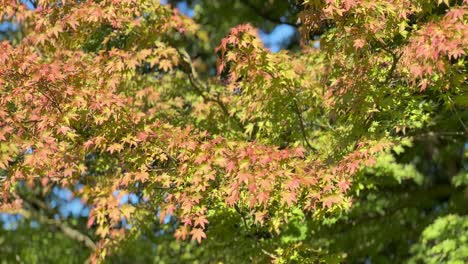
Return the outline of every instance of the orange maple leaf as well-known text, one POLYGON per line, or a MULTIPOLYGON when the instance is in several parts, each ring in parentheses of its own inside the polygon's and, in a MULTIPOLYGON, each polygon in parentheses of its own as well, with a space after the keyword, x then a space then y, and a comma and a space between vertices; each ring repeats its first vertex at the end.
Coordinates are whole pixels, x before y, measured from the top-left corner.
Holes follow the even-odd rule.
POLYGON ((199 228, 194 228, 190 233, 192 236, 192 241, 195 240, 199 243, 201 243, 201 240, 205 238, 206 238, 206 234, 204 233, 203 229, 199 228))

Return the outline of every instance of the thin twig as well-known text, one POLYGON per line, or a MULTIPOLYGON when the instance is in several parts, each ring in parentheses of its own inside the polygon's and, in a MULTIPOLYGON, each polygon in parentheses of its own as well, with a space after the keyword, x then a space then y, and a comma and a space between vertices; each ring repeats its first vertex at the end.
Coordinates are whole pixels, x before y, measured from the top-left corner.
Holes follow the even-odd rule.
POLYGON ((464 129, 466 131, 464 132, 468 132, 468 128, 467 126, 463 121, 458 112, 457 110, 456 112, 456 110, 454 107, 450 109, 455 113, 455 114, 457 117, 457 118, 464 129))
POLYGON ((243 132, 246 130, 244 126, 240 120, 234 115, 230 114, 228 109, 224 103, 219 99, 219 94, 214 98, 207 96, 206 91, 209 89, 205 86, 199 81, 197 77, 198 75, 188 54, 184 51, 177 50, 177 51, 181 57, 182 61, 184 61, 190 69, 183 71, 187 74, 190 83, 194 90, 198 95, 202 97, 205 103, 210 102, 216 103, 221 109, 224 115, 229 119, 234 120, 236 124, 243 132))
POLYGON ((305 127, 304 121, 302 115, 302 113, 300 109, 297 101, 298 101, 296 97, 288 87, 286 87, 286 90, 288 93, 292 98, 293 99, 294 111, 298 117, 298 119, 302 136, 305 143, 310 150, 316 151, 316 150, 311 144, 308 139, 307 134, 305 127))
POLYGON ((234 206, 234 207, 237 213, 240 215, 246 230, 247 231, 249 231, 249 226, 248 228, 247 222, 245 218, 245 216, 240 209, 236 203, 234 206))
POLYGON ((278 257, 262 248, 261 247, 261 251, 266 255, 272 258, 273 259, 277 259, 278 257))

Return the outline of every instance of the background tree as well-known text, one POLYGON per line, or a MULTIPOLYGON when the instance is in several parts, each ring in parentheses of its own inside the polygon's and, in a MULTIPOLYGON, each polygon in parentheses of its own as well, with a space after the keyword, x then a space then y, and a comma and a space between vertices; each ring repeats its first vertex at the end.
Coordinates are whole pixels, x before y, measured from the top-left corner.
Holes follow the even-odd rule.
POLYGON ((0 252, 7 263, 77 262, 144 263, 274 262, 278 263, 357 262, 463 263, 468 259, 467 190, 467 109, 465 52, 467 47, 467 1, 363 1, 169 1, 165 6, 156 1, 131 0, 1 2, 0 11, 3 24, 0 60, 0 159, 2 231, 0 252), (282 44, 287 50, 272 54, 259 37, 279 24, 286 24, 298 31, 282 44), (184 16, 175 7, 193 16, 184 16))

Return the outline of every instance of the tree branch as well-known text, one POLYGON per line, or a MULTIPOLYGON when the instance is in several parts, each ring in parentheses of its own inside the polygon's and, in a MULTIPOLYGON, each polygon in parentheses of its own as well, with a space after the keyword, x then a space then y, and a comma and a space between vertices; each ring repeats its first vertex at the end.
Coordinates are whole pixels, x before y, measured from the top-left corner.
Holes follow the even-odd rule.
POLYGON ((225 104, 221 101, 218 94, 215 98, 209 97, 206 93, 207 89, 198 79, 198 75, 188 54, 185 50, 181 50, 177 49, 178 52, 183 62, 187 63, 186 64, 183 70, 187 74, 190 83, 194 90, 198 95, 202 97, 205 103, 210 102, 216 103, 221 109, 221 110, 226 117, 235 121, 236 125, 238 126, 241 131, 245 132, 245 128, 241 121, 234 115, 230 115, 229 111, 225 104))
POLYGON ((302 115, 302 113, 300 109, 297 101, 298 101, 296 97, 288 87, 285 87, 288 93, 292 98, 293 99, 294 111, 298 117, 298 119, 302 136, 305 143, 308 148, 313 151, 314 151, 318 150, 312 146, 308 139, 307 133, 305 127, 304 121, 302 115))
POLYGON ((250 229, 247 224, 247 222, 244 214, 240 209, 236 203, 234 206, 236 212, 240 215, 243 222, 244 226, 246 230, 247 233, 248 231, 249 233, 250 229))
POLYGON ((50 219, 39 213, 22 209, 17 212, 27 219, 34 219, 41 223, 46 225, 53 226, 61 230, 64 235, 72 239, 80 242, 84 244, 84 245, 92 250, 94 250, 97 248, 95 243, 87 236, 77 230, 72 228, 60 220, 50 219))
POLYGON ((390 69, 384 81, 385 84, 387 84, 393 76, 394 73, 396 69, 396 67, 400 58, 402 54, 398 55, 393 52, 390 50, 384 47, 383 48, 384 50, 391 54, 392 58, 392 64, 390 69))
POLYGON ((56 219, 52 219, 40 213, 35 207, 37 207, 43 210, 51 217, 55 214, 54 210, 42 201, 32 197, 21 197, 25 203, 29 205, 30 210, 20 209, 18 213, 28 219, 34 219, 43 224, 46 225, 55 227, 62 231, 64 235, 72 239, 80 242, 92 250, 95 250, 97 247, 95 243, 86 235, 76 229, 69 226, 64 222, 60 220, 56 219))
POLYGON ((468 129, 467 125, 463 122, 463 120, 460 116, 458 112, 455 108, 456 107, 451 107, 451 111, 454 112, 458 120, 464 129, 466 133, 467 132, 468 134, 468 129))

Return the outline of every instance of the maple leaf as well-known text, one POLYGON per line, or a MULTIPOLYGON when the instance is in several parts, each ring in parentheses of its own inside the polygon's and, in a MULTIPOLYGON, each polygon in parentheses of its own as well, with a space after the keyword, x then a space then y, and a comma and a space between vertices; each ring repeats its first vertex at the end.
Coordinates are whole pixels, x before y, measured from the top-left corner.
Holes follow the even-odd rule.
POLYGON ((229 161, 226 166, 226 172, 228 173, 232 172, 235 168, 236 166, 234 162, 233 161, 229 161))
POLYGON ((182 227, 177 228, 174 234, 174 236, 177 240, 181 239, 184 240, 188 237, 189 231, 188 233, 188 228, 184 226, 180 226, 182 227))
POLYGON ((361 39, 358 39, 354 40, 353 48, 354 46, 356 49, 360 49, 360 48, 364 47, 365 43, 366 44, 365 40, 361 39))
POLYGON ((159 60, 159 64, 160 68, 164 70, 164 71, 168 71, 172 69, 172 62, 168 60, 164 59, 160 61, 159 60))
POLYGON ((288 204, 286 205, 290 206, 297 201, 297 196, 295 192, 292 191, 282 192, 282 199, 283 203, 288 204))
POLYGON ((255 218, 255 222, 257 222, 263 225, 264 224, 264 220, 267 213, 264 211, 262 212, 257 212, 254 214, 255 218))
POLYGON ((345 10, 348 11, 353 7, 355 7, 357 5, 357 1, 355 0, 344 0, 343 2, 345 10))
POLYGON ((240 183, 245 182, 243 183, 247 183, 251 175, 249 173, 241 172, 237 174, 237 176, 240 183))
POLYGON ((455 22, 457 20, 461 20, 466 13, 466 10, 462 8, 452 8, 447 12, 446 17, 448 18, 453 22, 455 22))
POLYGON ((260 192, 257 196, 257 201, 258 199, 259 203, 264 204, 268 201, 269 197, 269 193, 265 191, 262 191, 264 192, 260 192))
POLYGON ((350 188, 350 184, 352 184, 348 181, 350 180, 344 179, 343 179, 338 182, 338 186, 342 192, 345 192, 350 188))
POLYGON ((64 173, 64 176, 69 177, 71 177, 75 171, 76 170, 70 167, 69 167, 65 169, 63 173, 64 173))
POLYGON ((199 228, 194 228, 190 233, 192 236, 192 241, 195 240, 199 243, 201 243, 202 239, 206 238, 206 234, 204 233, 203 229, 199 228))
POLYGON ((92 146, 94 145, 94 144, 93 140, 90 140, 86 141, 83 145, 86 151, 87 150, 92 146))
POLYGON ((428 84, 428 80, 426 79, 424 79, 420 81, 419 85, 421 88, 420 90, 421 92, 426 90, 428 84))
POLYGON ((323 201, 323 207, 325 207, 329 209, 332 208, 333 205, 338 203, 342 200, 341 199, 340 197, 336 195, 332 195, 332 196, 325 197, 323 201))
POLYGON ((361 163, 360 165, 360 160, 357 160, 353 161, 347 164, 347 166, 346 166, 349 173, 353 174, 358 170, 359 170, 361 163))
POLYGON ((107 149, 111 154, 115 152, 121 152, 119 151, 123 150, 123 146, 121 144, 117 143, 114 143, 110 145, 107 149))
POLYGON ((64 126, 60 126, 57 130, 58 132, 64 135, 68 134, 66 133, 72 130, 71 129, 71 128, 64 126))
POLYGON ((149 178, 149 173, 145 171, 140 171, 142 172, 138 172, 134 174, 135 176, 135 180, 140 181, 143 183, 147 181, 149 178))
POLYGON ((88 229, 92 227, 91 226, 94 224, 95 218, 95 216, 94 215, 90 213, 90 217, 89 215, 86 225, 86 226, 88 229))
POLYGON ((294 149, 294 155, 295 153, 298 157, 303 158, 304 156, 304 152, 305 154, 306 150, 305 148, 301 146, 302 147, 298 147, 294 149))
POLYGON ((149 136, 148 133, 144 132, 138 132, 136 136, 137 139, 143 142, 146 141, 146 140, 148 137, 149 136))
POLYGON ((79 24, 79 22, 73 19, 69 19, 71 20, 67 20, 67 24, 75 31, 76 31, 79 24))
POLYGON ((239 197, 239 193, 237 191, 233 191, 225 200, 225 201, 227 205, 232 206, 238 201, 239 197))
POLYGON ((287 188, 291 190, 292 191, 296 189, 300 186, 301 181, 299 179, 295 178, 291 180, 286 183, 287 188))
POLYGON ((194 222, 194 227, 199 226, 203 229, 205 229, 205 224, 209 223, 205 216, 200 216, 196 218, 194 222))

